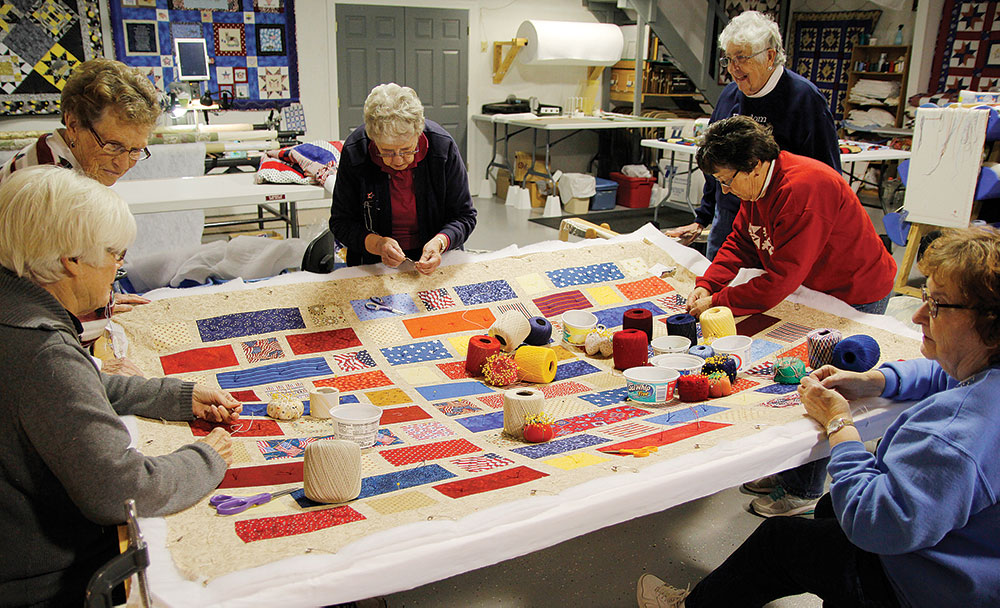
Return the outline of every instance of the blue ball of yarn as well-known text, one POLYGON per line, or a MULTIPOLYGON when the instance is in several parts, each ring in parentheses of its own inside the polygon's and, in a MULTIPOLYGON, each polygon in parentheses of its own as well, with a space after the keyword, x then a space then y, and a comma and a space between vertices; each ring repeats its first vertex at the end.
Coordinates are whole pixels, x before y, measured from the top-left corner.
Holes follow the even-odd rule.
POLYGON ((844 339, 836 345, 833 352, 832 363, 837 368, 850 371, 863 372, 872 369, 877 363, 880 357, 880 348, 875 339, 868 335, 862 334, 848 337, 844 339))
POLYGON ((689 348, 689 354, 695 355, 704 359, 714 356, 715 353, 713 348, 708 345, 695 345, 689 348))
POLYGON ((529 319, 529 335, 525 338, 524 343, 535 346, 544 346, 548 344, 551 338, 552 328, 551 323, 544 317, 538 316, 534 316, 529 319))

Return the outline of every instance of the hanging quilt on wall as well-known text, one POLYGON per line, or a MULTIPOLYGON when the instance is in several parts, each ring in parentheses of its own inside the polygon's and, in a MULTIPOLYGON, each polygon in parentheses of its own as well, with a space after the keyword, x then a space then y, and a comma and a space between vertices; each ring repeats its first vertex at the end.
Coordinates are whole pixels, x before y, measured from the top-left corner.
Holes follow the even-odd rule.
POLYGON ((61 91, 67 77, 77 64, 102 54, 100 15, 97 0, 14 0, 0 3, 0 100, 3 115, 34 115, 58 113, 61 91))
POLYGON ((223 91, 232 95, 234 110, 277 109, 299 100, 294 10, 294 0, 110 0, 111 20, 116 59, 145 71, 159 90, 166 91, 169 84, 176 79, 174 38, 200 38, 206 40, 210 79, 203 84, 216 100, 223 91))
POLYGON ((862 34, 871 35, 881 15, 881 10, 865 11, 810 13, 792 13, 792 37, 789 53, 788 67, 815 84, 827 99, 836 122, 843 119, 842 99, 848 94, 846 90, 852 50, 862 34))
POLYGON ((971 1, 945 0, 930 79, 931 92, 955 92, 963 89, 979 91, 992 90, 1000 85, 1000 6, 998 1, 971 1))

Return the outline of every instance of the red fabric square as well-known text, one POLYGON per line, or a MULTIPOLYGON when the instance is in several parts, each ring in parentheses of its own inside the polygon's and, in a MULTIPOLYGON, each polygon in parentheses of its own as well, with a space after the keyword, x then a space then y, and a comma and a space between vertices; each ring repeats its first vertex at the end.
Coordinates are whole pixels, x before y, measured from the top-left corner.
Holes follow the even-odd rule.
POLYGON ((186 373, 235 366, 239 364, 234 351, 230 344, 217 346, 194 349, 160 357, 161 365, 165 376, 179 373, 186 373))
POLYGON ((380 424, 384 425, 432 418, 429 414, 419 406, 414 405, 412 406, 384 409, 380 420, 380 424))
POLYGON ((226 424, 215 423, 199 419, 189 422, 192 432, 196 436, 207 436, 215 427, 222 426, 235 437, 276 436, 285 435, 275 420, 252 418, 242 418, 233 423, 226 424))
POLYGON ((239 401, 244 402, 260 402, 260 400, 256 394, 253 390, 241 390, 239 391, 228 391, 232 396, 239 401))
POLYGON ((482 450, 478 447, 465 439, 457 439, 414 446, 383 450, 378 453, 394 466, 400 466, 465 454, 482 450))
POLYGON ((778 318, 761 313, 757 313, 747 317, 736 324, 737 335, 752 336, 772 326, 780 321, 778 318))
POLYGON ((293 353, 297 355, 345 349, 363 345, 352 328, 339 329, 303 334, 292 334, 285 337, 293 353))
POLYGON ((523 466, 519 466, 512 469, 507 469, 478 477, 463 479, 434 486, 434 489, 451 498, 459 498, 497 489, 509 487, 525 483, 548 476, 548 474, 523 466))
POLYGON ((558 397, 571 395, 583 392, 589 392, 591 388, 578 382, 569 381, 556 384, 542 385, 533 385, 533 387, 541 391, 547 399, 558 397))
POLYGON ((585 431, 595 428, 614 424, 623 420, 648 415, 650 411, 645 410, 626 405, 587 413, 556 421, 553 425, 554 436, 558 437, 585 431))
POLYGON ((304 461, 300 460, 294 462, 233 468, 228 469, 222 481, 219 485, 219 489, 228 488, 239 488, 298 483, 303 481, 303 473, 304 461))
POLYGON ((808 355, 808 347, 807 343, 803 343, 776 356, 779 358, 786 357, 797 358, 803 361, 803 362, 807 367, 809 366, 808 355))
POLYGON ((246 543, 263 540, 307 533, 343 524, 367 519, 348 505, 331 508, 290 515, 244 520, 235 523, 235 531, 238 537, 246 543))
POLYGON ((503 407, 503 393, 491 393, 491 394, 475 397, 480 401, 485 404, 494 409, 499 409, 503 407))
POLYGON ((734 393, 746 390, 754 387, 759 385, 760 383, 755 381, 744 378, 738 378, 735 384, 732 388, 734 393))
POLYGON ((626 283, 618 284, 617 287, 625 296, 631 300, 643 299, 675 290, 672 286, 658 277, 653 276, 642 280, 626 283))
POLYGON ((599 447, 597 451, 606 452, 616 452, 622 449, 632 449, 650 446, 662 446, 701 434, 729 426, 728 424, 704 421, 699 421, 650 435, 614 444, 599 447))
POLYGON ((457 362, 443 363, 437 365, 449 378, 454 379, 470 378, 475 377, 466 370, 465 361, 455 361, 457 362))
POLYGON ((314 380, 313 384, 318 387, 324 386, 336 388, 342 392, 347 392, 389 385, 393 383, 383 371, 374 371, 344 376, 314 380))

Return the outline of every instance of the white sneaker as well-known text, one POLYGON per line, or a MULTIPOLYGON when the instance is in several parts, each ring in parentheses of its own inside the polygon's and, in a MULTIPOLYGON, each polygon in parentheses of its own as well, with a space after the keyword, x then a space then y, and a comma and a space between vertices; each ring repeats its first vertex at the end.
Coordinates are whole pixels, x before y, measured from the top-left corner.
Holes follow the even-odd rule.
POLYGON ((769 495, 757 497, 750 502, 750 509, 756 514, 764 517, 791 516, 813 513, 818 498, 814 499, 804 498, 786 493, 782 486, 778 486, 769 495))
POLYGON ((742 488, 750 492, 758 494, 769 494, 774 491, 774 489, 780 485, 778 479, 778 474, 773 474, 742 484, 742 488))
POLYGON ((666 584, 660 579, 652 574, 646 573, 639 578, 637 585, 637 600, 639 608, 684 608, 684 600, 690 594, 689 590, 678 589, 666 584))

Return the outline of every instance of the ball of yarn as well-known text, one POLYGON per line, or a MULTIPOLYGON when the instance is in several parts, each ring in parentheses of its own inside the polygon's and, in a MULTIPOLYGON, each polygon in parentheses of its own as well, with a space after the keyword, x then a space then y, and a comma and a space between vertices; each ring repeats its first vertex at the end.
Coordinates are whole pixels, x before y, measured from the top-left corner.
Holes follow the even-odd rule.
POLYGON ((298 418, 304 414, 304 405, 302 401, 289 394, 283 393, 276 393, 272 395, 267 407, 267 415, 278 420, 293 420, 298 418))
POLYGON ((702 369, 703 374, 708 375, 716 372, 720 372, 727 375, 731 383, 735 383, 738 370, 738 365, 734 359, 728 355, 716 355, 706 359, 702 369))
POLYGON ((710 393, 709 379, 705 375, 699 374, 690 374, 678 377, 676 388, 680 399, 686 402, 701 401, 707 399, 710 393))
POLYGON ((529 324, 530 330, 528 336, 524 339, 524 343, 534 346, 543 346, 548 344, 551 338, 552 330, 552 325, 545 317, 539 316, 534 316, 529 319, 529 324))
POLYGON ((483 364, 486 358, 493 354, 501 351, 501 344, 496 338, 486 335, 475 335, 470 337, 468 347, 466 358, 466 369, 470 374, 477 375, 481 373, 483 364))
POLYGON ((623 370, 633 367, 645 366, 648 362, 648 342, 644 333, 637 329, 627 329, 614 333, 612 338, 614 366, 616 369, 623 370))
POLYGON ((693 355, 706 359, 715 355, 714 349, 708 345, 695 345, 690 348, 688 352, 693 355))
POLYGON ((353 441, 325 439, 308 444, 304 454, 303 472, 304 494, 311 500, 323 503, 343 503, 357 498, 361 491, 361 447, 353 441))
POLYGON ((875 339, 868 335, 861 334, 846 338, 839 342, 833 350, 832 364, 839 369, 858 372, 868 371, 876 365, 880 357, 880 348, 875 339))
POLYGON ((800 359, 793 357, 778 358, 774 365, 775 369, 774 381, 783 384, 798 384, 802 378, 807 375, 805 363, 800 359))
POLYGON ((727 374, 720 372, 714 372, 708 376, 709 382, 709 395, 713 398, 723 397, 732 394, 733 390, 732 384, 727 374))
POLYGON ((519 312, 514 310, 510 310, 500 315, 489 329, 487 333, 499 341, 503 350, 507 352, 512 352, 523 343, 530 333, 530 326, 527 318, 519 312))
POLYGON ((505 353, 496 353, 487 357, 481 369, 487 383, 494 386, 502 387, 510 385, 517 381, 518 377, 518 366, 513 356, 505 353))
POLYGON ((697 344, 698 342, 696 319, 691 314, 684 313, 667 316, 666 323, 668 335, 681 335, 690 339, 692 344, 697 344))
POLYGON ((722 306, 716 306, 706 310, 700 315, 699 320, 701 326, 703 339, 708 342, 721 337, 736 335, 735 321, 731 311, 728 307, 722 306))
POLYGON ((809 366, 814 369, 817 369, 832 362, 833 352, 836 346, 842 339, 842 333, 836 330, 827 328, 821 328, 813 331, 807 334, 807 349, 809 366))
POLYGON ((547 347, 523 345, 514 353, 514 359, 517 365, 519 378, 523 381, 538 383, 549 383, 554 379, 557 372, 557 358, 553 349, 547 347))
POLYGON ((652 329, 653 317, 651 311, 643 308, 633 308, 626 310, 623 314, 623 318, 622 325, 623 329, 637 329, 646 334, 648 342, 652 340, 652 329))
POLYGON ((613 346, 611 338, 612 332, 606 329, 600 328, 593 330, 586 336, 584 346, 586 354, 590 356, 595 356, 599 354, 607 357, 612 355, 613 351, 613 346))

